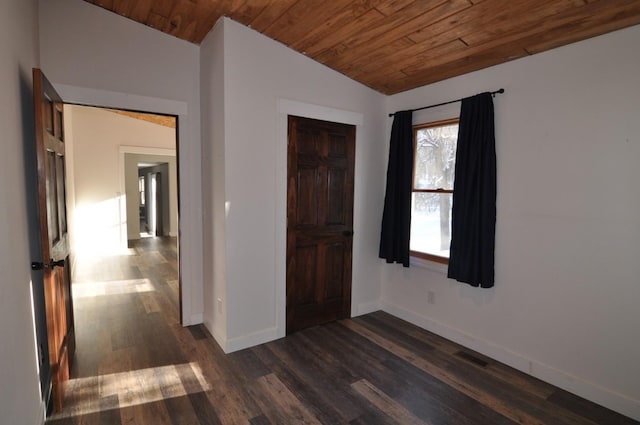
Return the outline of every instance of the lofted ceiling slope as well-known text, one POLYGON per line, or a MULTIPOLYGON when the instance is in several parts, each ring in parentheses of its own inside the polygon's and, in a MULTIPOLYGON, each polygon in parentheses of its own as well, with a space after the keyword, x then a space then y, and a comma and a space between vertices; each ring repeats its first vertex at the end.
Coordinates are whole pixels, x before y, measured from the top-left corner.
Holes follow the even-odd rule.
POLYGON ((384 94, 393 94, 550 49, 640 23, 640 0, 326 0, 84 0, 108 10, 182 39, 199 44, 221 16, 226 16, 292 48, 325 65, 384 94))

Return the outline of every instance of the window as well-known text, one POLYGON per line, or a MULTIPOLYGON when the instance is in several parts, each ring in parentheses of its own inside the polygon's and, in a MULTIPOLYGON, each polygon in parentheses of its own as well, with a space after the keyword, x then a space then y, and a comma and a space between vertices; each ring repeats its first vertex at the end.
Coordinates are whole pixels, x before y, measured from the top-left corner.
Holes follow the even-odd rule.
POLYGON ((140 201, 140 205, 143 206, 145 205, 145 177, 140 175, 139 180, 139 189, 140 201))
POLYGON ((451 213, 458 125, 458 118, 448 120, 429 123, 414 126, 414 172, 412 192, 412 211, 410 245, 411 255, 443 263, 448 263, 451 232, 451 213))

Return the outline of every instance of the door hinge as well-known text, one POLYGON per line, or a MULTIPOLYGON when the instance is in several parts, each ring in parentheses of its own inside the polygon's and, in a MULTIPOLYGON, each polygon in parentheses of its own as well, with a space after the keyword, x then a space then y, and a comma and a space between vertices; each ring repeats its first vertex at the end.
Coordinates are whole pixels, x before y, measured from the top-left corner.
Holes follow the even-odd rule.
POLYGON ((31 269, 34 270, 53 269, 56 267, 64 267, 65 263, 65 260, 63 259, 56 261, 55 262, 52 258, 49 263, 37 262, 32 262, 31 265, 31 269))

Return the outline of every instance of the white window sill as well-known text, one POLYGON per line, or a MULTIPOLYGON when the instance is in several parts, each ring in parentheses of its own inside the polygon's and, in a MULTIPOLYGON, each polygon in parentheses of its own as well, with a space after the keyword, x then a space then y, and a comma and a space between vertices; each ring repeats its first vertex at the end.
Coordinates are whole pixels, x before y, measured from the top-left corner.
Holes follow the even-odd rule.
POLYGON ((446 276, 448 271, 448 265, 416 257, 410 256, 410 266, 414 266, 426 269, 446 276))

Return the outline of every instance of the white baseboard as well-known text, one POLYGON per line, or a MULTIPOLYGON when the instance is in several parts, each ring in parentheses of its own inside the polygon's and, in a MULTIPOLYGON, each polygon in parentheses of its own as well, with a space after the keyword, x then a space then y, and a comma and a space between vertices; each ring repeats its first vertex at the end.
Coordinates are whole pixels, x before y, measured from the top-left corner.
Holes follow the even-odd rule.
POLYGON ((225 348, 226 344, 226 336, 221 335, 219 332, 217 332, 211 321, 205 320, 203 323, 221 349, 226 352, 225 348))
POLYGON ((226 344, 222 347, 225 353, 229 353, 272 341, 279 338, 277 327, 274 326, 263 330, 246 335, 232 338, 226 340, 226 344))
POLYGON ((374 312, 382 309, 382 304, 378 301, 370 302, 357 304, 352 312, 352 317, 355 317, 374 312))
POLYGON ((382 310, 386 312, 427 330, 521 371, 586 399, 639 421, 640 419, 640 400, 633 399, 544 364, 518 353, 513 352, 503 347, 484 340, 478 339, 461 331, 424 316, 408 310, 389 302, 382 300, 382 310))
POLYGON ((203 313, 199 313, 195 314, 192 314, 189 318, 189 323, 184 324, 185 326, 189 326, 198 324, 202 324, 204 321, 204 317, 203 313))

